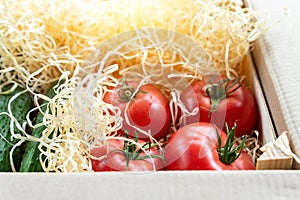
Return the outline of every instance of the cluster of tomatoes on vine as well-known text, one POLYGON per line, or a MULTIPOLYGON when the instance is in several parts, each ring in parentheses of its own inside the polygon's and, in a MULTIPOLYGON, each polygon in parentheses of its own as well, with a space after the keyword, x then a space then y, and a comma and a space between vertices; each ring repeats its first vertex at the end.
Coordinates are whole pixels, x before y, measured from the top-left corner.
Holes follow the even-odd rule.
POLYGON ((256 169, 251 157, 244 151, 244 142, 246 137, 256 126, 258 110, 255 98, 250 90, 237 80, 230 80, 224 77, 216 76, 210 76, 193 82, 180 93, 180 101, 184 109, 179 108, 179 114, 176 120, 179 125, 178 130, 172 133, 165 146, 161 147, 153 141, 158 141, 170 134, 170 129, 172 117, 170 110, 170 98, 166 93, 165 88, 153 83, 148 83, 141 85, 137 82, 129 82, 125 81, 117 87, 110 88, 103 98, 104 102, 116 106, 120 109, 123 120, 123 126, 119 133, 124 136, 124 140, 111 139, 107 141, 107 145, 92 149, 90 154, 99 159, 92 159, 92 170, 97 171, 141 171, 166 170, 230 170, 234 169, 249 170, 256 169), (235 138, 241 138, 242 142, 237 143, 235 138))

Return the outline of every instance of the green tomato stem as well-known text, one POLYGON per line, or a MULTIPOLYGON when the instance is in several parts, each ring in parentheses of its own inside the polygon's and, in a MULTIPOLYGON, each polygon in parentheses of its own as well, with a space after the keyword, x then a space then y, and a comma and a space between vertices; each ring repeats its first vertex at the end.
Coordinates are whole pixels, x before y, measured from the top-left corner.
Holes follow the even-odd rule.
POLYGON ((234 89, 234 86, 238 83, 238 79, 234 80, 231 84, 228 85, 228 84, 230 80, 226 78, 221 80, 217 83, 213 83, 211 84, 215 79, 214 77, 213 79, 209 81, 209 83, 205 86, 205 90, 208 97, 210 98, 212 106, 211 107, 209 112, 211 113, 216 111, 221 101, 223 100, 242 86, 239 83, 234 89))
POLYGON ((242 152, 246 138, 246 136, 243 136, 242 138, 242 142, 236 147, 234 147, 235 142, 234 137, 236 129, 236 123, 234 123, 234 125, 230 131, 226 122, 225 124, 227 135, 227 139, 224 146, 222 147, 221 148, 222 141, 218 130, 216 127, 216 131, 218 136, 218 147, 217 149, 220 161, 225 164, 230 164, 235 161, 239 157, 242 152))
MULTIPOLYGON (((124 143, 123 150, 121 150, 124 155, 126 159, 126 170, 128 170, 130 160, 143 160, 151 158, 155 158, 164 159, 164 157, 160 155, 155 155, 151 154, 142 156, 140 155, 143 151, 143 149, 146 150, 148 150, 152 148, 153 147, 157 146, 156 144, 148 142, 142 145, 142 148, 136 149, 139 147, 135 144, 138 143, 138 132, 136 131, 135 133, 134 142, 132 142, 125 140, 124 143)), ((125 136, 127 138, 129 138, 129 135, 127 130, 124 130, 125 136)))

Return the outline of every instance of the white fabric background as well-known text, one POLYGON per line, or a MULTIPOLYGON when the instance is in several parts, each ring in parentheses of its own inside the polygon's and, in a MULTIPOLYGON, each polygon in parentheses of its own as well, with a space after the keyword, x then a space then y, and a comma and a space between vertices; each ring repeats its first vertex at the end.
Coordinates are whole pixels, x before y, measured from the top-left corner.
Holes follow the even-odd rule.
POLYGON ((277 93, 279 97, 279 101, 281 105, 286 123, 292 139, 295 145, 296 152, 299 157, 300 151, 300 14, 299 10, 300 6, 300 1, 296 0, 250 0, 255 9, 268 11, 270 15, 267 24, 271 28, 264 34, 262 38, 267 50, 265 56, 269 56, 270 65, 267 66, 277 93), (285 15, 286 11, 288 9, 288 15, 285 15))

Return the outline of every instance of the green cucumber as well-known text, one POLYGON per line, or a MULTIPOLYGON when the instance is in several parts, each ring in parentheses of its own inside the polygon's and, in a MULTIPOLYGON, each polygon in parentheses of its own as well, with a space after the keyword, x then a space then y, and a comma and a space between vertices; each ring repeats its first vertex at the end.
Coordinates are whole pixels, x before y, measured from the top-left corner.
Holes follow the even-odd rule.
MULTIPOLYGON (((1 114, 0 117, 0 172, 11 172, 12 170, 10 163, 10 152, 14 144, 19 140, 11 138, 11 132, 10 128, 11 118, 5 114, 1 114)), ((32 96, 28 92, 24 92, 11 102, 11 108, 12 114, 19 123, 22 124, 26 121, 26 116, 29 110, 32 108, 33 102, 32 96)), ((14 95, 24 90, 23 88, 18 87, 7 94, 0 94, 0 113, 8 113, 8 106, 9 102, 14 95)), ((23 146, 21 145, 14 150, 13 155, 13 160, 16 171, 20 167, 21 161, 22 148, 23 146)), ((15 125, 14 130, 14 134, 21 134, 21 132, 15 125)), ((4 91, 8 91, 12 88, 12 84, 4 88, 4 91)))
MULTIPOLYGON (((21 163, 20 172, 43 172, 43 169, 41 165, 39 157, 41 152, 38 148, 39 144, 39 142, 30 141, 27 145, 25 151, 23 158, 21 163)), ((46 127, 44 126, 39 126, 41 127, 34 128, 32 132, 32 136, 39 138, 42 136, 42 132, 44 131, 46 127)), ((57 83, 56 83, 50 87, 46 95, 50 98, 53 98, 55 95, 54 87, 55 87, 57 83)), ((43 115, 40 111, 36 116, 35 124, 38 124, 43 122, 43 115)), ((42 112, 46 112, 48 101, 44 100, 41 107, 42 112)))

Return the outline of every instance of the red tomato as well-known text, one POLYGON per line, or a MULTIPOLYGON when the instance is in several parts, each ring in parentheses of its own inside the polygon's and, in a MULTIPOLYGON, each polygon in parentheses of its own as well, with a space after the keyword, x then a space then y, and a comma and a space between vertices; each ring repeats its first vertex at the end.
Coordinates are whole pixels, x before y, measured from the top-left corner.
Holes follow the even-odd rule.
MULTIPOLYGON (((123 129, 127 130, 130 133, 134 134, 136 129, 132 126, 135 126, 145 131, 149 131, 154 138, 158 140, 164 137, 168 134, 169 127, 171 122, 171 117, 169 105, 169 101, 157 87, 153 84, 146 84, 141 86, 138 93, 134 97, 132 96, 136 89, 139 83, 134 82, 130 82, 126 84, 128 85, 119 86, 112 88, 112 92, 107 92, 104 97, 104 101, 120 108, 123 119, 123 129), (125 110, 127 104, 129 104, 126 113, 129 121, 129 125, 125 119, 125 110)), ((150 139, 146 134, 139 133, 139 138, 147 141, 150 139)))
POLYGON ((196 115, 186 117, 186 123, 183 125, 195 122, 208 122, 216 125, 221 129, 225 130, 224 123, 226 122, 231 128, 236 121, 237 125, 236 136, 239 137, 245 134, 250 134, 256 125, 258 110, 255 98, 249 89, 237 82, 235 84, 233 81, 223 82, 218 84, 218 82, 226 79, 217 78, 210 83, 211 77, 206 77, 205 79, 194 82, 183 91, 181 95, 181 100, 188 110, 191 111, 196 108, 200 109, 196 115))
MULTIPOLYGON (((139 159, 144 156, 149 156, 144 152, 140 153, 137 158, 132 158, 136 154, 139 149, 138 147, 134 148, 130 150, 126 153, 123 148, 124 146, 124 140, 119 140, 113 139, 109 140, 107 145, 92 149, 90 152, 92 156, 99 158, 103 156, 105 157, 100 160, 91 159, 92 164, 92 168, 95 172, 104 171, 153 171, 155 165, 155 170, 159 170, 162 166, 163 162, 161 158, 147 158, 139 159)), ((148 153, 152 156, 160 156, 157 150, 153 147, 149 148, 151 149, 147 149, 147 153, 148 153)), ((141 140, 137 140, 139 144, 143 145, 145 142, 141 140)))
MULTIPOLYGON (((229 164, 225 164, 221 161, 219 157, 218 146, 218 139, 216 129, 216 127, 208 123, 202 122, 200 123, 195 123, 187 125, 181 128, 176 132, 172 136, 166 146, 165 153, 165 159, 167 164, 166 169, 169 170, 254 170, 255 167, 250 157, 246 152, 242 151, 238 158, 229 164)), ((221 147, 224 147, 227 136, 223 131, 219 130, 220 136, 222 142, 221 147)))

